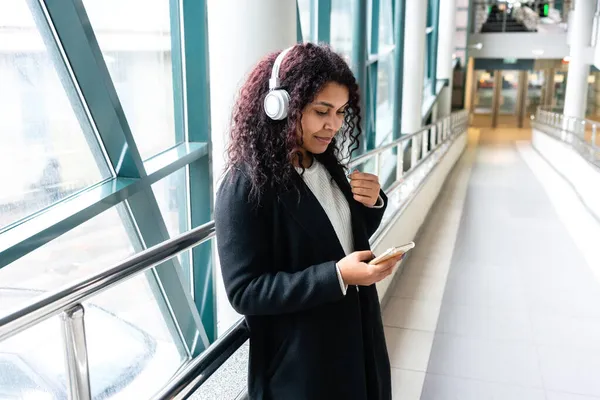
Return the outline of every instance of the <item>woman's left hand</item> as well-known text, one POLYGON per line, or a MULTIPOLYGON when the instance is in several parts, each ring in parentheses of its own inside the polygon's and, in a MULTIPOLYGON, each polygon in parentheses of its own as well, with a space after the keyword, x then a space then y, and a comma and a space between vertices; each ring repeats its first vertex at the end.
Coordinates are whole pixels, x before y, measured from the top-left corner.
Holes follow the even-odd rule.
POLYGON ((378 201, 380 190, 380 186, 378 178, 376 175, 354 171, 349 176, 353 194, 355 200, 369 207, 373 207, 378 201))

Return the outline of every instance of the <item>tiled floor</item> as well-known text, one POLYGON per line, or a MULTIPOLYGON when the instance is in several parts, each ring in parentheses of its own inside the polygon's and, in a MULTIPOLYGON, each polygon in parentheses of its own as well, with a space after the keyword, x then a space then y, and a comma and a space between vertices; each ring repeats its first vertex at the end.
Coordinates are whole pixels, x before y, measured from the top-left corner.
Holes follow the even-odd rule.
POLYGON ((469 148, 451 175, 417 239, 417 246, 403 270, 384 312, 384 321, 393 371, 394 399, 405 400, 539 400, 600 400, 600 284, 594 271, 562 220, 547 192, 512 141, 528 132, 510 132, 510 140, 502 141, 500 133, 483 129, 481 133, 483 145, 469 148))

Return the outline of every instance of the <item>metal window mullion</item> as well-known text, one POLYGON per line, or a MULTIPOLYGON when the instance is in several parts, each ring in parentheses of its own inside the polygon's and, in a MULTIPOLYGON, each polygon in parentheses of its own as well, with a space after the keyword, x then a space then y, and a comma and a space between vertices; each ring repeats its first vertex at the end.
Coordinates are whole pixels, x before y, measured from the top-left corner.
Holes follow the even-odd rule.
MULTIPOLYGON (((404 17, 405 11, 405 0, 394 0, 394 38, 395 46, 393 62, 394 64, 394 77, 395 87, 393 91, 393 96, 392 129, 393 141, 401 137, 402 100, 404 61, 404 31, 405 21, 404 17)), ((403 146, 398 146, 393 150, 401 153, 397 158, 398 161, 404 162, 404 150, 403 146)), ((402 176, 403 165, 397 165, 398 177, 402 176)))
POLYGON ((331 0, 316 0, 317 4, 317 10, 316 17, 317 29, 316 36, 317 42, 322 43, 331 43, 331 37, 330 39, 331 31, 330 27, 331 25, 331 0))
MULTIPOLYGON (((367 151, 375 148, 377 144, 376 142, 377 130, 377 100, 379 63, 378 61, 368 65, 369 92, 367 108, 369 121, 371 122, 370 126, 367 132, 366 141, 366 145, 367 151)), ((370 46, 369 53, 372 54, 377 55, 379 50, 379 20, 380 0, 371 0, 371 29, 369 33, 370 37, 370 46)))
POLYGON ((380 0, 371 0, 371 32, 369 32, 370 36, 370 46, 369 53, 373 55, 378 55, 379 49, 379 22, 380 4, 380 0))
POLYGON ((437 66, 438 43, 439 41, 439 18, 440 0, 432 0, 432 22, 433 30, 431 40, 430 66, 430 70, 432 94, 436 96, 437 66))
MULTIPOLYGON (((186 116, 188 140, 210 143, 210 101, 207 9, 206 0, 183 0, 183 24, 184 84, 187 110, 186 116)), ((208 242, 195 247, 192 252, 193 299, 210 343, 217 339, 217 317, 215 284, 212 255, 212 243, 208 242)), ((212 220, 213 201, 210 157, 205 157, 190 164, 188 169, 190 225, 194 228, 212 220)), ((202 351, 202 346, 192 350, 195 355, 202 351)))
POLYGON ((376 132, 377 126, 376 122, 377 110, 377 85, 378 67, 378 63, 374 63, 368 66, 368 99, 367 112, 369 124, 368 125, 368 129, 366 133, 367 151, 376 148, 376 132))
MULTIPOLYGON (((184 81, 182 34, 182 13, 180 0, 169 0, 170 29, 171 37, 171 57, 174 105, 175 143, 182 143, 187 140, 185 120, 186 115, 184 81)), ((175 187, 175 195, 177 204, 183 205, 187 203, 189 188, 187 181, 187 174, 185 172, 183 182, 175 187)), ((183 232, 190 227, 188 210, 179 209, 178 216, 179 231, 183 232)), ((192 268, 190 254, 189 252, 183 252, 180 257, 181 263, 184 271, 189 273, 192 268)), ((183 282, 191 282, 191 279, 187 279, 183 282)), ((192 293, 190 286, 189 293, 192 293)))
POLYGON ((321 42, 330 43, 330 31, 331 9, 331 0, 310 0, 310 38, 312 42, 321 42))
POLYGON ((298 0, 296 0, 296 28, 297 42, 302 43, 303 41, 303 34, 301 22, 298 0))
POLYGON ((367 0, 352 0, 353 10, 352 9, 353 21, 353 40, 352 67, 358 83, 361 93, 361 103, 360 105, 362 113, 361 128, 363 135, 360 139, 362 144, 359 153, 365 152, 366 146, 365 134, 366 136, 367 106, 366 92, 367 86, 367 68, 366 64, 367 58, 367 22, 366 18, 367 12, 367 0))
POLYGON ((171 45, 171 52, 172 78, 173 86, 174 112, 176 143, 182 143, 185 139, 184 112, 183 70, 183 62, 181 32, 181 19, 180 0, 169 0, 170 29, 171 45))
POLYGON ((111 164, 118 177, 138 178, 144 176, 143 162, 141 158, 100 48, 83 4, 83 0, 41 0, 37 2, 30 0, 31 4, 48 13, 72 71, 96 126, 109 158, 111 164))
POLYGON ((148 176, 142 179, 134 179, 117 177, 108 179, 69 197, 21 222, 0 235, 0 269, 7 265, 44 245, 59 236, 82 224, 170 174, 201 158, 207 158, 207 145, 203 143, 188 143, 180 145, 149 160, 145 164, 152 164, 148 171, 148 176))
MULTIPOLYGON (((209 342, 202 321, 183 277, 184 272, 177 257, 173 257, 146 273, 152 287, 152 291, 164 315, 170 315, 175 323, 175 327, 169 326, 173 333, 177 333, 185 345, 188 355, 193 357, 195 349, 200 343, 204 349, 209 346, 209 342), (199 336, 203 341, 198 343, 199 336), (160 299, 164 299, 164 304, 160 299)), ((166 240, 170 237, 161 212, 152 189, 148 188, 132 196, 127 200, 133 220, 143 241, 143 248, 149 248, 166 240)))
POLYGON ((45 5, 36 0, 27 0, 28 6, 41 37, 67 97, 73 109, 75 115, 81 127, 88 145, 92 149, 97 148, 101 151, 91 151, 97 166, 108 166, 110 173, 114 177, 115 172, 111 165, 106 161, 107 157, 106 150, 99 138, 97 130, 92 117, 86 104, 73 72, 65 54, 64 49, 58 38, 54 24, 50 21, 45 5), (95 135, 88 134, 89 131, 94 132, 95 135))

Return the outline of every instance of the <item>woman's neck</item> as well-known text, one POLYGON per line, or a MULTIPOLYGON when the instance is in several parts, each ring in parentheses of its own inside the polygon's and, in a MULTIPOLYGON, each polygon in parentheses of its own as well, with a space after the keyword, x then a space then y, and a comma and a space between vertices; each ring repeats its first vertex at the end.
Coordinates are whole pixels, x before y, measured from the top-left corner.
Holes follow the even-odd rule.
MULTIPOLYGON (((302 156, 302 165, 305 169, 311 167, 313 163, 313 159, 314 159, 313 155, 309 153, 305 150, 303 149, 299 149, 298 152, 303 155, 302 156)), ((294 167, 300 167, 300 159, 299 155, 295 155, 293 162, 294 167)))

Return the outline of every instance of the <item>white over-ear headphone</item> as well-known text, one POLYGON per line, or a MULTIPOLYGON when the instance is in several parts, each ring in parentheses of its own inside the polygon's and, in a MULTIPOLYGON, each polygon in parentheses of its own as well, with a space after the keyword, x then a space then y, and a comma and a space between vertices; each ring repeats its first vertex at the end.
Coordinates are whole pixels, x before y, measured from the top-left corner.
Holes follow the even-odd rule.
POLYGON ((279 72, 281 64, 285 56, 293 47, 293 46, 284 50, 279 54, 274 63, 270 80, 269 81, 269 92, 266 96, 263 104, 265 113, 273 120, 282 120, 286 118, 288 113, 290 98, 289 93, 284 89, 280 88, 279 72))

